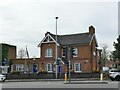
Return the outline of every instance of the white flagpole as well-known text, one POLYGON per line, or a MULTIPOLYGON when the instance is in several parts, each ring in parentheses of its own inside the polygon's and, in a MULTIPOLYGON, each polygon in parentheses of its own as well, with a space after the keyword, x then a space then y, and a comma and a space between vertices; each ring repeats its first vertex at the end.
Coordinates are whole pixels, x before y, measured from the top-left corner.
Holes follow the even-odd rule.
POLYGON ((26 50, 25 53, 25 72, 23 73, 26 73, 27 69, 26 57, 26 50))
MULTIPOLYGON (((26 45, 26 55, 29 61, 29 53, 28 53, 27 45, 26 45)), ((29 71, 29 62, 28 65, 26 65, 26 69, 27 69, 27 71, 29 71), (28 67, 27 67, 28 66, 28 67), (28 68, 28 69, 27 68, 28 68)))
POLYGON ((27 45, 26 44, 25 55, 25 74, 27 71, 27 63, 26 58, 27 56, 29 60, 29 54, 27 49, 27 45))
POLYGON ((28 50, 26 45, 26 54, 29 60, 29 55, 28 50))

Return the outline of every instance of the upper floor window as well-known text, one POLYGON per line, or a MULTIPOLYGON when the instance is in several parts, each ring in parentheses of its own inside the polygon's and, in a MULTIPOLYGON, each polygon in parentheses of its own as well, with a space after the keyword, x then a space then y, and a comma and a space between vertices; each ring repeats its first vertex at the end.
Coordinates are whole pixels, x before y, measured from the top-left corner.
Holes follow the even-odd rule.
POLYGON ((52 57, 52 49, 48 48, 49 49, 46 49, 45 53, 45 57, 52 57))
POLYGON ((96 56, 96 52, 93 52, 93 56, 96 56))
POLYGON ((75 47, 72 48, 72 53, 73 57, 77 57, 78 53, 78 49, 75 47))

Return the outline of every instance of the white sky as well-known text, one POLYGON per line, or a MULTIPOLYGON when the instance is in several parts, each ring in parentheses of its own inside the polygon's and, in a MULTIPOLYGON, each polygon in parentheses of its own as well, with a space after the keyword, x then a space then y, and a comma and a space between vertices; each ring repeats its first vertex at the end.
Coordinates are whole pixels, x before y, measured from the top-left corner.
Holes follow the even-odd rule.
POLYGON ((25 49, 27 44, 29 53, 31 57, 35 56, 39 57, 39 49, 37 46, 43 38, 45 33, 48 31, 55 34, 55 17, 58 16, 58 34, 73 34, 77 33, 88 32, 88 28, 91 24, 92 25, 96 28, 96 35, 99 46, 101 46, 101 44, 106 43, 108 46, 109 50, 113 50, 113 43, 116 39, 118 36, 118 0, 65 0, 16 0, 0 0, 0 43, 5 43, 13 45, 16 45, 18 50, 21 48, 25 49))

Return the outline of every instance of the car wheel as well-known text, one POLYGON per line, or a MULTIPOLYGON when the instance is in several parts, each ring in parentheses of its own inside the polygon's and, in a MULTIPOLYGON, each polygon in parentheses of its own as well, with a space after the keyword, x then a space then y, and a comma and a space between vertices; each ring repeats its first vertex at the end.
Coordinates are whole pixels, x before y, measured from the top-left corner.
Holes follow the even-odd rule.
POLYGON ((109 78, 113 81, 116 79, 114 78, 109 78))
POLYGON ((120 76, 117 76, 116 79, 116 81, 120 81, 120 76))
POLYGON ((5 78, 4 80, 1 81, 4 82, 5 82, 5 78))

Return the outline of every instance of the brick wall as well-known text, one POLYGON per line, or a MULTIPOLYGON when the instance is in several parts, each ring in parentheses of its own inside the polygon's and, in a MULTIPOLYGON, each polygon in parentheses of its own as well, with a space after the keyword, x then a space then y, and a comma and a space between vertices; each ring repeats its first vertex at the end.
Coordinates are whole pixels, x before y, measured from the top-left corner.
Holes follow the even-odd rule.
POLYGON ((16 57, 16 46, 9 46, 8 50, 9 48, 8 53, 8 58, 11 59, 15 59, 16 57))

